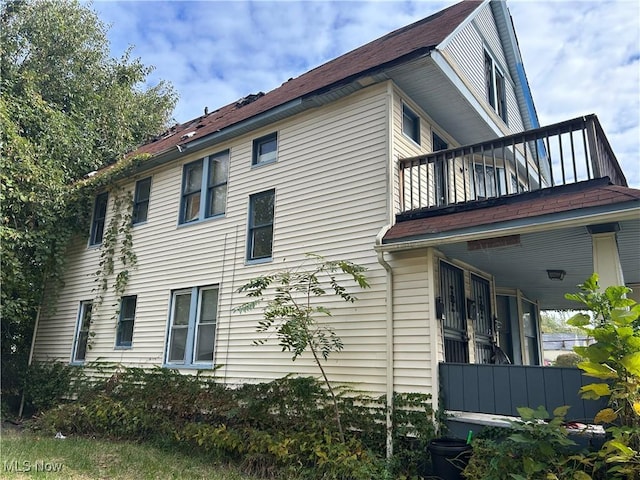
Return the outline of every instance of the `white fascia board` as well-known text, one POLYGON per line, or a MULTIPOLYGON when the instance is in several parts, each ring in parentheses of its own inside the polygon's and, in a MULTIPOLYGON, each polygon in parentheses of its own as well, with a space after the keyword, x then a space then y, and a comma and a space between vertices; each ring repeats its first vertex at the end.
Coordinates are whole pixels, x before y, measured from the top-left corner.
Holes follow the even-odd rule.
POLYGON ((519 234, 526 234, 565 228, 617 221, 634 220, 640 220, 640 205, 636 202, 626 202, 612 210, 610 206, 596 207, 580 214, 570 211, 547 215, 540 217, 521 219, 498 223, 478 226, 430 235, 429 238, 395 242, 374 246, 376 250, 387 252, 433 247, 446 244, 519 234))
POLYGON ((453 38, 470 23, 474 20, 480 10, 490 3, 490 0, 484 0, 481 5, 480 5, 471 13, 442 41, 436 46, 435 50, 440 50, 446 48, 453 38))

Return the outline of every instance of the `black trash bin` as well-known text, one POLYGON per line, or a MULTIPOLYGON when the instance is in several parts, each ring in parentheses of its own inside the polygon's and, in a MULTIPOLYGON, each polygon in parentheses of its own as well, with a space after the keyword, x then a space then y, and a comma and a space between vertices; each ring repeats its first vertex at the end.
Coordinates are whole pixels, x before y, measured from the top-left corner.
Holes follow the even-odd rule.
POLYGON ((465 440, 453 438, 438 438, 429 442, 428 449, 431 455, 434 476, 442 480, 463 480, 461 473, 467 465, 471 455, 471 446, 465 440))

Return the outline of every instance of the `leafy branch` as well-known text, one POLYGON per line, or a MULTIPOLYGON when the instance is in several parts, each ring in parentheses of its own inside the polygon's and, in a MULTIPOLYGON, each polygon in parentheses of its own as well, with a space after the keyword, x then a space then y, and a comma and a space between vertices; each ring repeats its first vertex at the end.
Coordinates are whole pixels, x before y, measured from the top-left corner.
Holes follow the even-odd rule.
MULTIPOLYGON (((257 333, 274 333, 278 338, 282 351, 291 351, 293 362, 308 349, 320 371, 332 398, 335 412, 335 416, 340 438, 344 443, 344 436, 336 397, 321 360, 326 361, 332 352, 342 350, 344 346, 340 338, 330 326, 318 322, 319 317, 331 316, 331 310, 314 302, 315 298, 334 295, 348 303, 356 302, 356 297, 343 286, 338 275, 346 274, 362 289, 370 287, 364 274, 365 268, 346 260, 330 261, 318 255, 308 253, 307 257, 316 262, 312 268, 304 269, 304 264, 299 268, 292 270, 284 270, 254 278, 237 290, 253 299, 237 307, 235 311, 242 313, 255 309, 264 299, 266 292, 273 290, 273 297, 266 301, 263 311, 263 319, 258 322, 257 333)), ((262 345, 268 341, 269 337, 255 340, 253 344, 262 345)))

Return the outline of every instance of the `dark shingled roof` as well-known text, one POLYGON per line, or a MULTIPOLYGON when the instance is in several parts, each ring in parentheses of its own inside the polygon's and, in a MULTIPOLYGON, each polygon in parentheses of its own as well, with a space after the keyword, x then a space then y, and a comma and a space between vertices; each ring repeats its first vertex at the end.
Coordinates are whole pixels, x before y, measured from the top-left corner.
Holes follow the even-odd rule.
POLYGON ((180 125, 173 127, 161 137, 140 147, 135 153, 144 153, 157 154, 179 145, 185 144, 248 119, 291 101, 311 94, 323 92, 381 68, 428 52, 440 43, 482 3, 480 1, 465 0, 408 26, 401 28, 286 82, 268 93, 245 97, 248 101, 238 101, 180 125))
POLYGON ((609 184, 609 178, 604 178, 512 196, 477 203, 477 208, 469 209, 470 204, 464 205, 465 211, 458 211, 447 209, 440 215, 411 219, 397 222, 384 236, 383 244, 415 239, 444 232, 496 223, 535 217, 581 209, 640 201, 640 190, 609 184))

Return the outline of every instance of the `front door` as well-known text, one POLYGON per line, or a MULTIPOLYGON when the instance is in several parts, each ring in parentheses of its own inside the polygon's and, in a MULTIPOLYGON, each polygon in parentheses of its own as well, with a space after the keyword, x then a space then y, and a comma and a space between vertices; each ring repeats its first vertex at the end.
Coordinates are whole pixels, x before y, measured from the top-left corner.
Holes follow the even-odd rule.
POLYGON ((466 312, 464 300, 464 275, 462 270, 446 262, 440 262, 441 290, 440 302, 442 310, 445 358, 445 362, 469 363, 468 340, 466 322, 466 312))
POLYGON ((469 306, 471 311, 469 314, 474 323, 475 347, 475 363, 491 363, 492 351, 492 344, 493 332, 490 295, 490 287, 489 283, 486 279, 472 274, 471 279, 472 299, 473 303, 469 306))

